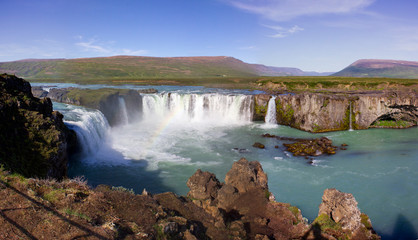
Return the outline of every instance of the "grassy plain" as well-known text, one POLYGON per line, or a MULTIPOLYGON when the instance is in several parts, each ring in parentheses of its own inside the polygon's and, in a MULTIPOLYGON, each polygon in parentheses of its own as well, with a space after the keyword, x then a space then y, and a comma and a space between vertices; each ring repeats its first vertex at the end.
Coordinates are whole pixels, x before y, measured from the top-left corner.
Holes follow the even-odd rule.
POLYGON ((407 89, 411 90, 418 91, 418 79, 373 78, 338 77, 334 76, 285 76, 281 77, 211 77, 181 78, 131 78, 117 79, 113 78, 93 79, 30 79, 31 82, 60 82, 84 84, 98 84, 121 85, 125 84, 140 85, 169 85, 192 86, 200 86, 221 88, 234 89, 256 89, 268 91, 291 91, 295 92, 306 91, 322 91, 326 92, 339 91, 366 91, 389 90, 403 90, 407 89))

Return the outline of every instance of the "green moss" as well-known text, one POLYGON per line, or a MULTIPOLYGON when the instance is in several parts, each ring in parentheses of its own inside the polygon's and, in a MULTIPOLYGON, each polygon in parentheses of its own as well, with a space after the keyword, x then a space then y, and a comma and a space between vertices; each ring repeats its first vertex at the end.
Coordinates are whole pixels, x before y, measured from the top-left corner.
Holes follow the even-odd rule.
POLYGON ((61 189, 52 189, 52 190, 46 193, 42 196, 43 199, 50 202, 54 204, 58 202, 61 197, 65 194, 65 190, 61 189))
POLYGON ((271 194, 267 189, 266 189, 264 193, 265 193, 265 198, 268 199, 269 199, 269 198, 271 194))
POLYGON ((360 216, 361 218, 361 223, 368 229, 372 229, 372 226, 369 218, 368 215, 367 215, 363 213, 362 212, 360 216))
POLYGON ((325 108, 327 107, 330 101, 329 99, 325 99, 325 101, 323 103, 322 107, 325 108))
POLYGON ((116 94, 125 94, 129 92, 129 89, 114 89, 110 88, 96 89, 88 89, 70 88, 66 96, 70 99, 75 101, 79 101, 80 105, 92 108, 94 108, 98 109, 99 107, 100 101, 101 101, 111 95, 116 94))
POLYGON ((65 208, 67 209, 64 209, 64 213, 66 213, 68 215, 73 216, 84 219, 90 222, 91 220, 91 218, 85 214, 79 212, 75 210, 69 208, 65 208))
POLYGON ((126 192, 128 193, 135 194, 133 189, 128 189, 122 186, 114 187, 113 185, 111 189, 114 191, 126 192))
POLYGON ((295 125, 294 118, 294 114, 295 112, 291 104, 286 104, 286 106, 283 106, 283 103, 282 103, 279 98, 276 102, 276 111, 278 122, 279 124, 293 126, 291 127, 296 127, 295 125))
POLYGON ((314 226, 315 224, 318 225, 320 227, 321 231, 327 232, 331 230, 332 231, 342 231, 342 229, 341 225, 332 220, 327 214, 322 214, 318 216, 313 222, 314 226))
POLYGON ((255 119, 253 120, 260 121, 264 120, 265 117, 267 112, 267 106, 268 108, 267 104, 264 106, 260 106, 262 105, 255 104, 254 107, 254 113, 255 119))
POLYGON ((401 120, 394 121, 390 120, 380 120, 382 121, 377 121, 374 123, 373 123, 372 127, 376 127, 391 128, 405 128, 410 127, 414 124, 412 124, 409 122, 401 120))

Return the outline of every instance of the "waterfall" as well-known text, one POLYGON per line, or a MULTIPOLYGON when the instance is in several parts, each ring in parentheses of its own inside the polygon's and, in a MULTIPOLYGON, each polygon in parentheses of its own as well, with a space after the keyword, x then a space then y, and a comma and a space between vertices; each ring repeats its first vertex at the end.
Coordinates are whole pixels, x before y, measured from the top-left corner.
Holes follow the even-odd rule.
POLYGON ((349 131, 353 131, 352 126, 352 103, 350 100, 349 105, 349 131))
POLYGON ((123 97, 119 97, 118 100, 119 100, 120 116, 120 123, 121 125, 125 125, 128 124, 128 113, 125 101, 123 97))
POLYGON ((275 101, 276 97, 274 96, 272 96, 269 101, 268 104, 267 112, 265 118, 265 122, 268 124, 277 124, 276 113, 276 105, 275 101))
POLYGON ((82 108, 77 108, 66 113, 66 117, 73 120, 65 120, 65 123, 68 127, 76 132, 78 140, 82 150, 82 154, 87 155, 91 155, 97 152, 106 140, 108 132, 110 128, 108 123, 105 117, 100 111, 96 110, 89 110, 82 108))
POLYGON ((253 111, 252 107, 253 103, 253 97, 248 95, 239 95, 209 94, 191 94, 169 93, 164 93, 162 94, 148 94, 143 96, 143 116, 144 120, 151 120, 157 118, 175 118, 175 120, 186 122, 200 122, 225 123, 229 124, 240 123, 246 123, 251 121, 253 111))

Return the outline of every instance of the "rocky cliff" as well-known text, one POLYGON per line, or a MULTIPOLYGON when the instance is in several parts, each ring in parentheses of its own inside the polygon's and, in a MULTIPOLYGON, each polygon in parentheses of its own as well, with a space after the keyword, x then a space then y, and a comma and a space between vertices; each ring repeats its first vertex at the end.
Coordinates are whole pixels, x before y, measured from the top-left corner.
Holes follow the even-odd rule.
POLYGON ((75 134, 68 130, 62 121, 63 117, 59 112, 53 111, 51 99, 47 98, 39 99, 32 96, 30 84, 24 80, 11 75, 3 74, 0 77, 0 144, 1 148, 0 155, 0 163, 6 168, 26 176, 61 178, 65 176, 67 171, 68 150, 70 146, 75 140, 75 134))
MULTIPOLYGON (((290 126, 301 130, 313 132, 321 132, 342 130, 355 129, 365 129, 373 127, 402 128, 416 126, 418 121, 418 98, 416 92, 412 91, 408 92, 385 92, 352 93, 339 93, 335 94, 315 93, 291 94, 282 94, 276 96, 276 109, 277 123, 290 126)), ((269 98, 264 95, 257 95, 255 102, 255 119, 259 120, 264 117, 269 98)))
POLYGON ((95 189, 91 189, 80 179, 66 180, 61 182, 23 178, 6 172, 0 168, 0 208, 17 209, 13 211, 1 212, 0 225, 0 238, 8 239, 14 237, 37 239, 157 239, 219 239, 254 239, 258 240, 289 239, 381 239, 373 230, 370 219, 358 209, 356 201, 352 195, 332 189, 325 190, 317 217, 312 224, 308 224, 298 208, 287 203, 276 202, 274 196, 269 192, 267 177, 260 163, 256 161, 249 162, 245 159, 241 159, 232 165, 231 169, 226 175, 224 183, 220 182, 214 174, 199 170, 186 182, 190 190, 186 198, 169 192, 153 195, 145 191, 140 195, 133 194, 130 190, 119 187, 99 186, 95 189), (14 199, 13 203, 6 199, 14 199))
POLYGON ((37 88, 32 91, 35 96, 46 96, 50 98, 54 101, 83 106, 100 110, 105 116, 111 126, 119 125, 125 121, 132 122, 140 116, 142 105, 142 98, 138 91, 126 89, 113 89, 109 88, 99 89, 90 89, 68 88, 62 89, 52 88, 49 92, 43 91, 37 88))

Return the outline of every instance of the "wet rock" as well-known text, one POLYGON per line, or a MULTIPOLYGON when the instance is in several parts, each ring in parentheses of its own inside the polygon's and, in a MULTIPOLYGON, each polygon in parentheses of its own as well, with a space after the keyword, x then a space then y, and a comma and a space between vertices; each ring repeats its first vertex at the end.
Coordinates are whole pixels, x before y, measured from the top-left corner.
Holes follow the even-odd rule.
POLYGON ((336 151, 337 147, 333 146, 331 140, 325 137, 321 137, 321 138, 310 140, 300 140, 294 143, 288 144, 282 144, 287 148, 286 150, 293 153, 294 156, 319 156, 323 154, 327 154, 331 155, 336 153, 336 151))
POLYGON ((149 88, 151 89, 143 89, 137 90, 138 93, 149 94, 159 93, 157 92, 159 91, 153 88, 149 88))
POLYGON ((263 149, 265 148, 265 145, 262 144, 258 142, 257 142, 253 144, 253 147, 263 149))

